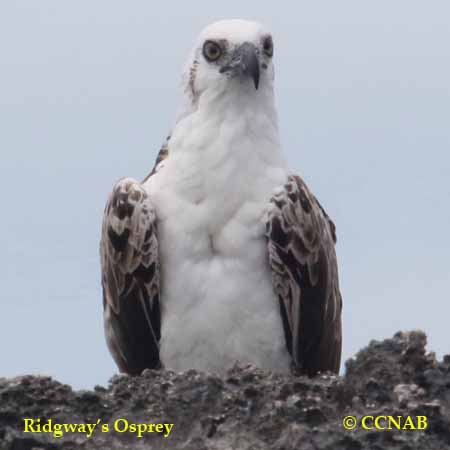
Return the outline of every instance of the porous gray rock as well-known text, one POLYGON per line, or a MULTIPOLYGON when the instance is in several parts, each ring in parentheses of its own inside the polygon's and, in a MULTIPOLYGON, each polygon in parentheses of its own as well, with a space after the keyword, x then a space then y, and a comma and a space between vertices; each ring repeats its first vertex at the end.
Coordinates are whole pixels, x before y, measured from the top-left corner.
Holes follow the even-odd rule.
POLYGON ((450 448, 450 355, 438 362, 433 354, 425 351, 426 337, 422 331, 398 333, 391 339, 372 343, 347 362, 345 377, 324 374, 311 378, 270 373, 251 366, 237 364, 223 377, 193 370, 182 373, 146 370, 140 377, 114 376, 107 388, 97 386, 93 391, 73 391, 70 387, 47 377, 26 376, 10 379, 0 378, 0 450, 134 449, 241 450, 341 450, 384 449, 421 450, 450 448), (355 416, 359 422, 363 416, 427 416, 426 430, 366 430, 359 425, 350 432, 343 427, 343 418, 348 415, 355 416), (56 437, 51 433, 24 432, 24 418, 40 419, 41 425, 51 419, 53 424, 74 424, 99 423, 89 439, 82 433, 63 433, 62 437, 56 437), (129 424, 170 423, 175 424, 167 438, 156 432, 143 432, 143 437, 138 438, 136 433, 114 431, 114 423, 119 419, 126 419, 129 424), (109 432, 101 432, 101 425, 108 426, 109 432))

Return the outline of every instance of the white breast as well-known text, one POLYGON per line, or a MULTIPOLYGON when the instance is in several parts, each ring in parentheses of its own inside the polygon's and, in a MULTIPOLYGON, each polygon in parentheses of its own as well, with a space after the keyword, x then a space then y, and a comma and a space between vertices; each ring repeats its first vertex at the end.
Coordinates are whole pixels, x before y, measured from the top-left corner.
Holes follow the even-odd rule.
POLYGON ((148 180, 146 187, 156 208, 162 273, 162 324, 161 357, 164 366, 177 370, 196 368, 202 370, 223 370, 238 360, 253 363, 265 368, 288 370, 289 362, 279 310, 279 304, 272 286, 266 246, 264 216, 272 192, 286 181, 287 173, 276 141, 267 137, 267 125, 261 133, 262 122, 240 110, 238 119, 231 113, 204 127, 210 118, 202 114, 194 114, 180 123, 170 141, 169 156, 162 169, 148 180), (205 130, 201 136, 189 130, 205 130))

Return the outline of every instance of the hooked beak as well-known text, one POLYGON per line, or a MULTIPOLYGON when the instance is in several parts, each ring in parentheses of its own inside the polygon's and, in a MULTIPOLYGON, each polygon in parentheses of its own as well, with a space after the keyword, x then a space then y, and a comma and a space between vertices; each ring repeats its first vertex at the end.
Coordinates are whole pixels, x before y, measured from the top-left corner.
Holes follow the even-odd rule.
POLYGON ((246 42, 234 50, 232 57, 228 64, 227 64, 220 69, 220 73, 226 73, 230 72, 237 75, 251 77, 254 83, 255 89, 258 89, 260 76, 260 72, 259 61, 257 55, 257 49, 255 45, 246 42))

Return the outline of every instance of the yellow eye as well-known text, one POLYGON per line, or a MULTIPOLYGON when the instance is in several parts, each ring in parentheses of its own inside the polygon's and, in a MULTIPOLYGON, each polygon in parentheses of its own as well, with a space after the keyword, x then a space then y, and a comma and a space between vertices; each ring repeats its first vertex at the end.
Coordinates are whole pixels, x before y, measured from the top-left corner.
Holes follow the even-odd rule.
POLYGON ((203 47, 203 54, 206 59, 211 62, 218 60, 222 54, 222 50, 220 46, 220 45, 213 41, 206 41, 203 47))
POLYGON ((263 42, 263 50, 266 55, 270 57, 274 56, 273 55, 273 41, 271 37, 272 36, 269 36, 265 38, 263 42))

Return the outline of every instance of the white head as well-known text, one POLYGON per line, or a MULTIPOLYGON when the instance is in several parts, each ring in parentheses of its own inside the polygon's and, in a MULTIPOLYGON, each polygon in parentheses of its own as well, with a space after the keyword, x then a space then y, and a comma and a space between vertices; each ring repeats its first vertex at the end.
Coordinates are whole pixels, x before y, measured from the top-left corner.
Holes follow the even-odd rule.
POLYGON ((272 60, 273 54, 273 44, 272 37, 269 31, 259 23, 242 20, 226 20, 210 24, 200 35, 198 41, 191 54, 186 67, 184 79, 184 88, 192 103, 196 103, 201 95, 206 91, 212 91, 216 93, 227 92, 231 90, 237 90, 241 93, 246 92, 256 96, 262 91, 273 88, 274 69, 272 60))

